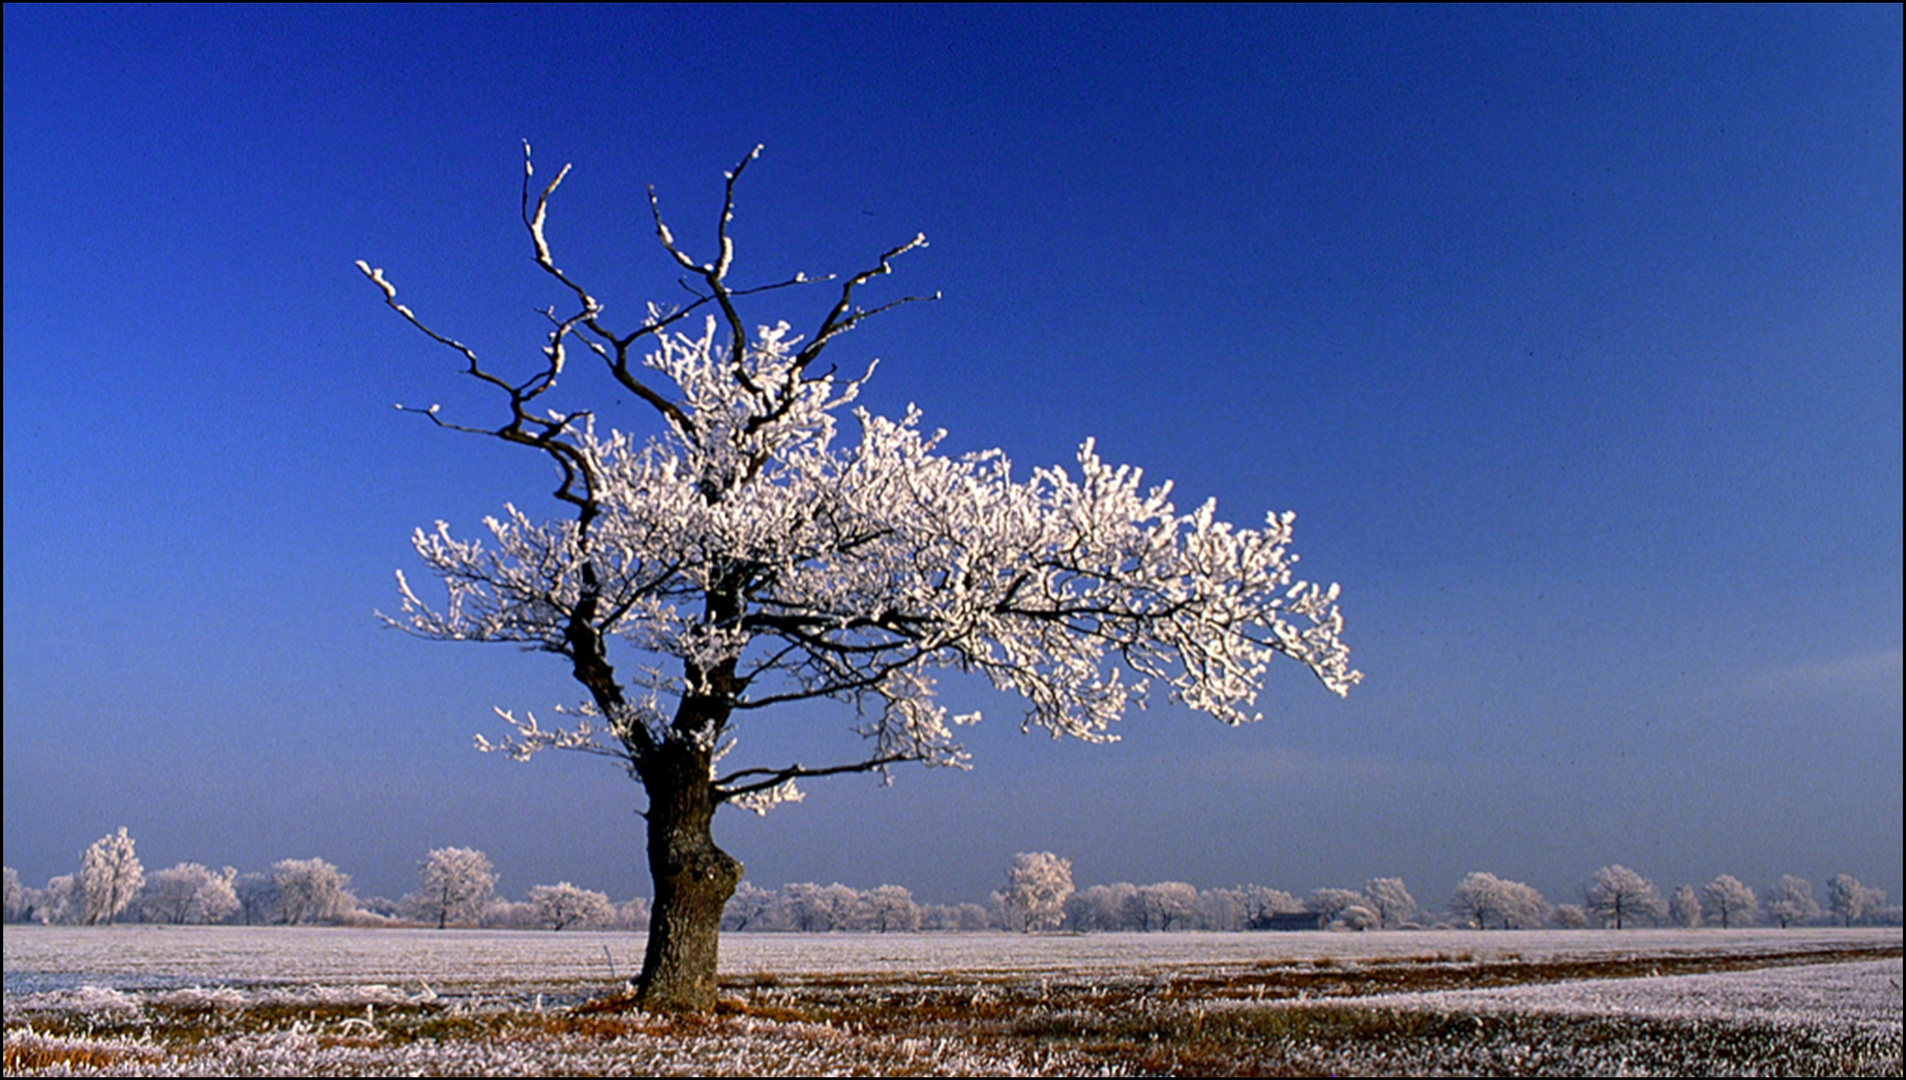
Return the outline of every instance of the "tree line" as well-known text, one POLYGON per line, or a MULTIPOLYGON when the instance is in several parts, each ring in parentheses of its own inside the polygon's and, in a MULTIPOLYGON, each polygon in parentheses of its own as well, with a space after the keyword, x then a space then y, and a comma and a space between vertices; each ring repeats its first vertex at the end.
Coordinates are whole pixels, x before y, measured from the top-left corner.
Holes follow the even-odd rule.
POLYGON ((432 849, 419 864, 419 889, 395 901, 381 897, 362 899, 353 891, 350 876, 322 858, 279 860, 266 871, 240 874, 230 865, 215 871, 199 863, 183 863, 148 875, 137 856, 135 843, 124 827, 92 844, 82 855, 79 872, 53 877, 44 888, 24 887, 14 867, 4 867, 5 920, 60 925, 110 925, 118 921, 174 924, 456 926, 560 930, 573 927, 643 930, 648 922, 648 900, 639 897, 617 904, 604 893, 563 882, 532 887, 523 901, 511 901, 494 893, 498 876, 486 854, 470 848, 432 849))
MULTIPOLYGON (((1447 928, 1510 929, 1663 926, 1734 928, 1764 923, 1787 927, 1828 921, 1842 925, 1901 923, 1901 906, 1847 873, 1829 880, 1822 903, 1807 880, 1789 874, 1760 892, 1726 873, 1701 886, 1682 884, 1664 894, 1653 881, 1619 863, 1601 868, 1582 886, 1580 903, 1553 904, 1533 887, 1478 870, 1460 879, 1441 908, 1420 904, 1400 878, 1372 878, 1360 888, 1317 888, 1304 897, 1258 884, 1204 890, 1185 882, 1099 884, 1075 890, 1069 861, 1049 852, 1014 854, 1001 887, 983 902, 921 903, 905 887, 886 883, 866 890, 842 884, 792 883, 771 890, 743 880, 722 911, 723 932, 877 932, 982 931, 1147 932, 1294 929, 1365 930, 1447 928)), ((535 929, 647 929, 651 906, 643 896, 615 903, 605 893, 564 883, 533 886, 521 901, 496 894, 497 874, 487 855, 472 848, 431 849, 418 865, 419 888, 397 900, 357 897, 349 876, 321 858, 279 860, 268 871, 245 873, 187 862, 147 875, 124 827, 86 848, 78 873, 56 876, 43 888, 24 887, 13 867, 5 868, 5 920, 74 925, 122 922, 267 925, 327 924, 535 929)))

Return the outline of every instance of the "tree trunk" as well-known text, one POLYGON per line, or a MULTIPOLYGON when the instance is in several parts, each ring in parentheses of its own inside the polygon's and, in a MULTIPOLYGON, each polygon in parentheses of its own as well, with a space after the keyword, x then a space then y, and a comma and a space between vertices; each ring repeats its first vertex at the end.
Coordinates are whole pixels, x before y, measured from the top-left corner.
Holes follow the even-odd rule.
POLYGON ((723 908, 742 878, 743 865, 714 844, 711 826, 716 804, 710 779, 711 753, 673 738, 656 750, 641 776, 648 793, 648 856, 655 896, 637 1002, 645 1010, 673 1012, 711 1010, 716 1002, 719 929, 723 908))

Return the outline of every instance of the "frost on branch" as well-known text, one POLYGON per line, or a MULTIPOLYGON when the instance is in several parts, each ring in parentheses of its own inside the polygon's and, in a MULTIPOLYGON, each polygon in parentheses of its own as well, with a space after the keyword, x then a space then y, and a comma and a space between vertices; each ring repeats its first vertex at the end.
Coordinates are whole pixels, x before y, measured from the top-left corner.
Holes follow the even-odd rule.
POLYGON ((1155 694, 1233 724, 1252 720, 1263 674, 1278 656, 1297 660, 1339 696, 1360 680, 1344 647, 1337 589, 1296 578, 1291 513, 1271 514, 1257 530, 1222 522, 1209 501, 1181 514, 1166 485, 1144 486, 1140 469, 1106 464, 1086 440, 1074 465, 1016 474, 1003 452, 945 455, 915 410, 893 420, 853 407, 865 378, 841 378, 815 364, 825 347, 873 311, 856 307, 854 290, 891 271, 893 259, 925 243, 919 236, 840 282, 838 300, 812 334, 798 335, 787 321, 747 325, 738 311, 742 297, 815 280, 804 276, 749 290, 730 286, 734 183, 754 154, 730 172, 714 261, 692 258, 654 208, 656 233, 695 299, 677 310, 650 305, 641 326, 620 332, 603 325, 604 306, 552 262, 546 208, 566 169, 533 202, 525 180, 524 214, 537 264, 576 300, 572 315, 549 314, 551 336, 529 378, 506 380, 400 306, 382 270, 359 266, 405 319, 466 359, 468 375, 495 386, 509 398, 511 422, 485 434, 535 447, 556 462, 572 518, 539 522, 508 504, 480 539, 462 539, 442 521, 412 538, 419 558, 445 589, 440 602, 424 601, 399 574, 402 613, 388 622, 431 639, 514 643, 568 657, 592 698, 573 726, 550 731, 499 709, 515 734, 477 746, 522 759, 549 747, 618 756, 639 774, 651 755, 684 740, 706 753, 749 711, 816 698, 854 706, 868 754, 846 765, 762 767, 710 778, 719 799, 758 808, 797 797, 795 779, 913 762, 964 765, 953 728, 977 716, 950 717, 935 699, 934 669, 977 671, 1027 702, 1023 725, 1090 741, 1112 741, 1111 723, 1155 694), (543 407, 573 342, 603 361, 610 377, 654 410, 649 435, 597 428, 593 413, 543 407), (643 671, 634 681, 614 678, 611 642, 643 671))

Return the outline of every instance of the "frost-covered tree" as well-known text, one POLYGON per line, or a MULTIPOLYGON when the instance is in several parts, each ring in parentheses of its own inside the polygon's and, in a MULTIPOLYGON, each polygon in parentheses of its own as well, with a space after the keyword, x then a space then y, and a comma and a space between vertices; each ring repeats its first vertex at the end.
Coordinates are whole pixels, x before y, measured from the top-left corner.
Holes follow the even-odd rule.
POLYGON ((37 902, 33 906, 33 920, 46 925, 62 925, 79 923, 83 920, 85 911, 83 893, 76 875, 58 875, 49 880, 47 887, 40 892, 37 902))
POLYGON ((1366 898, 1363 893, 1350 889, 1325 887, 1313 890, 1305 905, 1307 909, 1318 914, 1326 925, 1336 921, 1343 911, 1353 906, 1365 904, 1366 898))
POLYGON ((1136 893, 1141 910, 1141 929, 1165 931, 1186 929, 1198 900, 1198 889, 1189 883, 1168 881, 1141 886, 1136 893))
POLYGON ((888 884, 877 887, 867 895, 871 929, 881 933, 919 930, 921 921, 920 910, 910 891, 900 886, 888 884))
POLYGON ((1702 908, 1700 899, 1693 886, 1688 884, 1684 884, 1677 887, 1668 901, 1668 913, 1673 922, 1685 928, 1694 928, 1700 926, 1702 915, 1702 908))
POLYGON ((85 851, 77 881, 83 907, 81 921, 89 926, 102 922, 111 925, 115 916, 132 902, 145 883, 142 865, 135 852, 135 843, 124 826, 95 842, 85 851))
POLYGON ((1505 880, 1485 872, 1472 872, 1461 881, 1453 892, 1449 908, 1458 921, 1487 930, 1492 920, 1502 929, 1522 929, 1540 926, 1549 915, 1549 906, 1539 891, 1524 883, 1505 880))
POLYGON ((1417 911, 1417 905, 1401 878, 1375 878, 1366 883, 1363 894, 1365 904, 1377 913, 1380 927, 1393 929, 1412 919, 1417 911))
POLYGON ((491 862, 483 852, 469 848, 441 848, 431 850, 419 866, 421 889, 406 898, 404 908, 416 917, 432 922, 440 929, 451 923, 477 923, 494 894, 497 877, 491 862))
POLYGON ((761 888, 748 881, 742 881, 728 900, 724 908, 722 929, 736 931, 771 928, 763 923, 772 923, 772 916, 779 908, 780 899, 777 892, 761 888))
POLYGON ((244 925, 261 925, 271 921, 274 917, 278 902, 277 888, 271 873, 250 872, 238 876, 233 883, 234 893, 239 902, 240 921, 244 925))
POLYGON ((1864 916, 1868 908, 1882 902, 1884 897, 1883 891, 1868 888, 1850 874, 1840 874, 1829 880, 1829 910, 1836 916, 1842 919, 1843 926, 1849 927, 1864 916))
POLYGON ((1126 883, 1115 885, 1093 885, 1074 893, 1066 902, 1066 922, 1072 929, 1080 931, 1117 931, 1125 928, 1125 914, 1133 901, 1127 898, 1136 895, 1136 886, 1126 883))
POLYGON ((281 860, 273 865, 271 875, 277 915, 287 926, 316 922, 336 922, 356 908, 356 899, 350 892, 350 877, 322 858, 306 860, 281 860))
POLYGON ((1244 908, 1246 928, 1257 929, 1268 926, 1273 915, 1305 911, 1304 904, 1288 892, 1260 885, 1245 885, 1238 890, 1240 901, 1244 908))
POLYGON ((1364 903, 1356 903, 1342 909, 1329 924, 1329 928, 1340 930, 1364 931, 1381 928, 1381 918, 1375 909, 1364 903))
POLYGON ((859 891, 838 882, 823 886, 816 882, 789 883, 782 891, 783 902, 794 929, 806 932, 827 932, 851 929, 863 903, 859 891))
POLYGON ((1487 930, 1488 919, 1498 911, 1504 883, 1493 874, 1479 871, 1466 875, 1452 892, 1448 908, 1456 922, 1487 930))
POLYGON ((1751 923, 1758 906, 1757 898, 1753 890, 1732 876, 1723 874, 1716 877, 1702 890, 1702 900, 1705 917, 1711 921, 1718 920, 1722 929, 1751 923))
POLYGON ((1634 871, 1619 864, 1600 868, 1585 890, 1588 911, 1606 926, 1611 925, 1617 929, 1623 928, 1625 922, 1643 916, 1656 923, 1666 912, 1653 883, 1634 871))
POLYGON ((1241 892, 1237 889, 1220 888, 1200 891, 1190 920, 1198 929, 1230 932, 1244 929, 1246 922, 1245 906, 1241 892))
POLYGON ((964 765, 952 728, 978 716, 951 716, 934 698, 936 669, 976 672, 1028 702, 1025 725, 1097 743, 1157 683, 1169 699, 1236 725, 1251 719, 1263 672, 1280 656, 1298 661, 1338 695, 1359 681, 1342 639, 1336 590, 1295 579, 1290 514, 1273 514, 1261 530, 1223 523, 1210 503, 1180 514, 1164 486, 1146 488, 1137 469, 1103 463, 1087 440, 1072 471, 1056 467, 1016 475, 1002 452, 948 456, 914 411, 896 420, 850 408, 866 378, 842 378, 822 358, 846 331, 913 296, 862 309, 855 293, 925 241, 917 236, 832 286, 825 313, 804 338, 786 322, 751 323, 740 310, 765 293, 805 286, 805 276, 743 288, 732 283, 734 187, 753 154, 729 173, 711 259, 690 256, 650 197, 656 235, 691 296, 678 306, 649 305, 622 319, 555 261, 544 224, 563 171, 533 199, 526 165, 522 213, 536 262, 564 303, 547 309, 547 342, 522 375, 507 375, 400 304, 381 270, 357 264, 398 314, 459 357, 465 373, 494 392, 505 408, 500 424, 468 425, 422 409, 437 424, 523 446, 555 465, 564 518, 539 523, 511 505, 488 523, 488 541, 458 538, 445 523, 415 535, 416 552, 448 592, 434 605, 401 581, 401 627, 431 640, 519 643, 562 656, 587 696, 570 727, 551 729, 502 711, 514 733, 494 747, 521 759, 550 747, 604 754, 621 762, 644 789, 654 909, 637 999, 645 1008, 706 1010, 714 1005, 719 920, 743 868, 712 840, 712 814, 729 802, 756 810, 798 796, 797 780, 886 770, 897 764, 964 765), (867 749, 837 763, 719 765, 741 720, 764 709, 823 698, 849 705, 867 749), (652 425, 647 435, 607 429, 594 407, 555 395, 577 375, 579 351, 638 403, 652 425))
POLYGON ((1552 925, 1565 929, 1583 929, 1588 927, 1589 919, 1586 910, 1579 905, 1558 905, 1553 910, 1551 918, 1552 925))
POLYGON ((4 921, 15 922, 21 919, 26 906, 25 889, 15 868, 7 865, 4 869, 4 921))
POLYGON ((1530 929, 1542 926, 1550 917, 1551 907, 1540 891, 1525 883, 1512 881, 1504 881, 1497 913, 1506 929, 1530 929))
POLYGON ((1820 916, 1820 908, 1813 896, 1811 883, 1807 880, 1793 875, 1784 875, 1780 881, 1769 890, 1765 904, 1765 912, 1783 929, 1792 924, 1808 922, 1820 916))
POLYGON ((233 886, 237 871, 229 866, 216 873, 198 863, 182 863, 153 874, 147 885, 141 904, 146 920, 173 924, 221 922, 238 911, 241 906, 233 886))
POLYGON ((598 926, 608 923, 614 916, 614 908, 606 894, 598 891, 581 889, 567 882, 561 882, 552 886, 536 886, 530 890, 528 901, 534 908, 541 924, 557 932, 569 926, 598 926))
POLYGON ((1051 852, 1021 852, 1014 855, 1005 872, 1006 886, 1001 894, 1005 908, 1017 926, 1026 931, 1055 929, 1063 919, 1066 901, 1074 891, 1071 873, 1071 862, 1051 852))

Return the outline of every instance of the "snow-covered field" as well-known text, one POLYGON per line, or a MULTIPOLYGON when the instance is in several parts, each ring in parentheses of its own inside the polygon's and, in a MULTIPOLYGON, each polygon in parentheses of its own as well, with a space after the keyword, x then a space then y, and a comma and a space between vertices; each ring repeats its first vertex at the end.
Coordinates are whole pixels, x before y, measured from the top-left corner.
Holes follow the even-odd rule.
POLYGON ((714 1020, 674 1021, 578 1006, 628 977, 640 963, 639 934, 141 926, 105 928, 7 927, 5 934, 6 1071, 234 1075, 283 1074, 956 1073, 1486 1072, 1519 1074, 1836 1073, 1899 1075, 1901 1028, 1899 928, 1604 931, 1026 935, 986 934, 734 934, 723 939, 727 1009, 714 1020))
MULTIPOLYGON (((722 940, 722 971, 732 977, 1060 975, 1146 976, 1159 972, 1219 972, 1326 959, 1349 963, 1435 957, 1472 961, 1568 961, 1627 956, 1668 957, 1752 956, 1772 952, 1823 951, 1902 940, 1899 928, 1745 930, 1514 931, 1397 931, 1364 933, 1117 933, 1082 935, 958 934, 728 934, 722 940)), ((7 926, 3 940, 6 993, 80 985, 146 988, 193 984, 389 984, 484 993, 606 985, 639 967, 644 939, 638 932, 368 930, 343 928, 130 925, 106 928, 7 926)))

